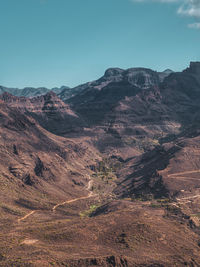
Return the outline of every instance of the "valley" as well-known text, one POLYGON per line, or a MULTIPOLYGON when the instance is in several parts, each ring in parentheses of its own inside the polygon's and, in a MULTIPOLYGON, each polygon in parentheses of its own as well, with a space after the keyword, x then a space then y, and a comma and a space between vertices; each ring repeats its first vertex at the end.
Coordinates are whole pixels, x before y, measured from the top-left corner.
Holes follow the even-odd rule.
POLYGON ((200 62, 191 62, 189 67, 181 72, 166 71, 162 73, 143 68, 133 68, 126 70, 116 68, 108 69, 100 79, 76 87, 70 91, 74 95, 69 95, 69 87, 55 93, 44 90, 45 94, 29 97, 13 95, 9 89, 0 96, 0 267, 20 266, 68 266, 72 267, 87 266, 120 267, 149 266, 200 266, 200 119, 199 101, 200 97, 200 62))

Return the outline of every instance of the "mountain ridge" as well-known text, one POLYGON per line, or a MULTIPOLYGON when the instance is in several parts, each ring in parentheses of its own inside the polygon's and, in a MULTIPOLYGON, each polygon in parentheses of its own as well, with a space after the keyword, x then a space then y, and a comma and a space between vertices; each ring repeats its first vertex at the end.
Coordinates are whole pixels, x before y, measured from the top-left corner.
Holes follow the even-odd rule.
MULTIPOLYGON (((22 96, 30 98, 37 96, 43 95, 51 91, 55 92, 58 96, 59 95, 62 100, 67 100, 67 99, 72 97, 83 90, 83 89, 89 85, 92 85, 96 83, 96 88, 102 88, 103 86, 108 84, 109 80, 112 81, 118 81, 117 77, 113 77, 117 74, 117 70, 122 73, 128 72, 141 71, 147 71, 151 69, 139 68, 132 68, 125 70, 118 68, 110 68, 105 71, 105 72, 104 76, 97 80, 93 82, 89 82, 85 84, 79 85, 75 87, 71 88, 67 86, 55 87, 51 89, 49 89, 45 87, 40 87, 36 88, 32 87, 26 87, 22 89, 16 88, 9 88, 4 86, 0 86, 0 94, 2 94, 5 92, 7 92, 20 97, 22 96), (101 80, 105 80, 104 83, 106 84, 101 84, 101 80), (98 81, 100 82, 100 85, 98 85, 98 81), (113 73, 112 75, 110 74, 113 73)), ((160 80, 162 80, 168 75, 174 71, 168 70, 166 73, 166 70, 162 72, 156 72, 159 74, 160 80)))
POLYGON ((200 106, 200 70, 198 62, 193 62, 185 71, 179 72, 164 71, 168 76, 159 78, 159 74, 151 70, 143 68, 124 70, 117 68, 108 69, 100 79, 80 86, 72 97, 60 98, 53 92, 31 98, 14 96, 7 92, 0 96, 0 183, 1 187, 0 202, 0 222, 1 228, 0 239, 0 265, 7 267, 12 265, 29 266, 99 266, 112 267, 153 266, 199 266, 200 210, 199 206, 200 194, 200 106))
POLYGON ((51 91, 56 92, 54 93, 59 94, 62 90, 67 89, 65 90, 69 90, 72 89, 66 86, 61 86, 60 88, 54 87, 56 88, 49 89, 45 87, 40 87, 36 88, 32 87, 26 87, 22 89, 14 88, 10 88, 2 86, 0 86, 0 94, 4 94, 2 93, 7 92, 13 95, 21 97, 27 97, 29 98, 37 96, 43 95, 51 91))

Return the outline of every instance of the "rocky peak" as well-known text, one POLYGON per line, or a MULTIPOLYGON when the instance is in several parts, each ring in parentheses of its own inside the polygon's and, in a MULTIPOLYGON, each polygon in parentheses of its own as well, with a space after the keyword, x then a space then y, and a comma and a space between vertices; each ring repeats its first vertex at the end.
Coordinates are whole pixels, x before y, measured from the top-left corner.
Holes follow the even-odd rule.
POLYGON ((140 88, 141 89, 147 89, 153 86, 158 85, 161 80, 160 81, 159 75, 157 72, 150 69, 144 68, 132 68, 125 70, 118 68, 109 68, 105 73, 103 77, 96 81, 91 84, 96 86, 93 87, 100 89, 101 89, 109 84, 107 83, 113 82, 117 82, 128 81, 130 84, 140 88))
POLYGON ((163 82, 165 78, 169 76, 171 74, 175 72, 170 69, 167 69, 162 72, 160 72, 158 73, 160 81, 161 82, 163 82))
POLYGON ((185 73, 191 76, 200 84, 200 62, 190 62, 190 65, 188 69, 187 67, 187 69, 182 72, 185 73))
POLYGON ((12 102, 17 101, 18 97, 15 96, 7 92, 4 92, 1 96, 0 94, 0 99, 5 102, 12 102))
POLYGON ((0 100, 1 100, 6 103, 9 103, 10 106, 31 112, 39 113, 46 110, 46 107, 48 111, 49 110, 49 106, 53 107, 56 110, 60 112, 68 113, 75 116, 75 114, 70 110, 69 106, 62 101, 54 92, 50 91, 45 95, 43 95, 31 98, 21 97, 14 96, 7 92, 5 92, 1 95, 0 96, 0 100))
POLYGON ((59 94, 63 91, 66 90, 70 93, 71 92, 71 88, 67 86, 64 85, 60 87, 55 87, 50 90, 52 91, 58 95, 59 94))
POLYGON ((170 74, 174 72, 174 71, 170 69, 167 69, 162 72, 162 73, 170 75, 168 74, 170 74))
POLYGON ((48 92, 48 93, 40 97, 40 98, 44 98, 44 100, 50 100, 55 99, 59 99, 56 94, 55 92, 51 91, 48 92))
POLYGON ((104 76, 105 77, 111 77, 120 75, 125 71, 123 69, 117 68, 110 68, 106 70, 104 76))
POLYGON ((142 89, 147 89, 153 86, 155 86, 159 84, 160 80, 157 72, 154 71, 150 69, 142 68, 130 68, 132 69, 127 69, 125 73, 125 79, 130 83, 133 85, 142 89))
POLYGON ((189 68, 190 72, 194 73, 195 74, 199 74, 200 76, 200 62, 190 62, 190 67, 189 68))
POLYGON ((158 86, 159 83, 163 81, 165 77, 166 77, 173 72, 171 70, 167 70, 164 72, 157 72, 150 69, 144 68, 130 68, 126 70, 119 68, 108 68, 100 79, 80 85, 74 88, 69 89, 65 89, 58 95, 63 101, 68 102, 68 99, 72 98, 79 102, 78 98, 84 95, 91 98, 92 91, 95 95, 97 90, 100 91, 111 83, 116 83, 127 82, 132 85, 138 88, 143 89, 148 89, 152 87, 158 86))

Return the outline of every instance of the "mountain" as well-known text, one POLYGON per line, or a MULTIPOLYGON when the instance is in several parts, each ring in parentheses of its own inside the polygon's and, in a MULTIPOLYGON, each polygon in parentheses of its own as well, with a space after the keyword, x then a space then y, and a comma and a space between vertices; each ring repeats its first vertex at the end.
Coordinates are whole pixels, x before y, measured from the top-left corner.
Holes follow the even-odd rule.
POLYGON ((77 95, 65 101, 85 121, 88 134, 93 134, 98 137, 98 141, 94 138, 97 146, 104 152, 104 149, 116 151, 116 153, 124 151, 127 155, 127 146, 129 151, 133 150, 133 155, 136 151, 140 152, 156 145, 159 139, 164 136, 178 134, 182 127, 190 121, 198 121, 199 111, 198 105, 199 97, 199 81, 194 74, 193 68, 200 63, 191 63, 190 67, 185 71, 178 73, 171 73, 171 71, 166 71, 167 74, 164 80, 159 78, 159 73, 146 69, 130 69, 126 71, 119 69, 112 69, 107 71, 103 78, 98 81, 99 89, 93 85, 87 87, 77 95), (108 78, 112 77, 112 82, 103 83, 108 78), (138 79, 138 70, 144 79, 138 79), (102 82, 104 86, 100 89, 102 82))
MULTIPOLYGON (((147 89, 130 81, 121 81, 122 70, 118 69, 109 73, 115 76, 116 80, 109 83, 100 90, 91 87, 84 89, 81 93, 66 101, 87 124, 87 128, 81 131, 80 135, 89 136, 93 145, 106 155, 119 159, 123 166, 118 174, 119 181, 118 186, 115 191, 120 197, 147 196, 159 197, 163 196, 168 197, 172 197, 180 194, 181 190, 184 190, 185 194, 189 194, 187 182, 184 187, 179 185, 180 181, 179 177, 173 177, 173 181, 160 175, 167 168, 167 176, 174 156, 175 160, 173 169, 185 169, 198 169, 200 166, 197 158, 193 156, 194 151, 198 150, 198 143, 200 124, 200 110, 199 106, 200 96, 200 62, 191 62, 189 68, 181 72, 176 72, 166 71, 167 75, 164 80, 154 84, 147 89), (182 162, 180 166, 175 162, 178 157, 182 157, 182 162), (186 159, 183 151, 189 151, 186 159), (190 148, 192 143, 196 149, 190 148), (183 143, 180 150, 179 142, 183 143), (188 160, 193 164, 189 165, 188 160)), ((199 186, 198 181, 194 179, 190 181, 190 190, 195 191, 199 186)))
POLYGON ((58 135, 62 135, 76 131, 76 127, 77 128, 81 127, 82 122, 78 115, 73 112, 70 107, 66 104, 59 98, 57 96, 54 92, 50 91, 45 95, 43 95, 31 98, 21 97, 14 96, 6 92, 0 95, 0 99, 7 103, 10 107, 15 108, 21 112, 27 115, 32 117, 43 127, 49 131, 53 133, 58 135))
POLYGON ((0 92, 1 94, 5 92, 7 92, 16 96, 32 97, 34 96, 46 94, 46 93, 50 90, 44 87, 38 88, 27 87, 23 89, 13 88, 9 88, 1 86, 0 87, 0 92))
MULTIPOLYGON (((29 192, 36 193, 37 195, 37 190, 42 190, 52 186, 57 187, 57 193, 64 194, 59 186, 60 183, 71 183, 70 174, 74 167, 74 158, 78 157, 79 159, 78 168, 81 169, 84 165, 81 167, 81 162, 86 155, 87 161, 89 160, 86 149, 77 143, 68 139, 64 139, 54 135, 44 129, 31 117, 21 112, 19 108, 11 108, 2 101, 0 99, 0 131, 1 135, 0 144, 0 153, 1 157, 0 166, 0 171, 1 183, 6 176, 5 184, 6 182, 9 186, 4 188, 1 195, 1 202, 6 203, 10 199, 17 201, 18 197, 18 190, 22 190, 23 194, 19 197, 28 197, 29 192), (4 198, 4 193, 7 194, 6 201, 4 198), (46 186, 42 186, 43 182, 46 186), (16 184, 16 188, 12 186, 16 184), (13 193, 10 192, 15 188, 14 189, 13 193)), ((66 190, 65 194, 71 195, 73 190, 72 188, 68 190, 68 194, 66 190)), ((25 208, 27 207, 22 204, 18 204, 25 208)), ((84 184, 85 178, 81 178, 83 182, 84 184)), ((76 178, 79 176, 77 171, 76 178)), ((31 199, 28 200, 31 204, 31 199)), ((68 186, 73 187, 72 184, 68 186)), ((78 192, 76 189, 75 194, 78 192)))
POLYGON ((60 88, 56 87, 51 89, 51 91, 52 91, 58 95, 60 93, 64 90, 70 90, 71 88, 67 86, 61 86, 60 88))
POLYGON ((167 70, 161 73, 145 68, 133 68, 126 70, 116 68, 108 69, 99 80, 81 85, 71 90, 64 87, 60 94, 58 88, 54 88, 58 95, 51 91, 44 95, 29 98, 16 96, 5 91, 0 97, 0 223, 0 266, 103 266, 107 267, 158 266, 200 266, 199 246, 200 226, 199 209, 200 187, 200 163, 199 159, 200 147, 200 62, 191 62, 189 67, 180 73, 167 70))
POLYGON ((79 93, 85 88, 81 86, 77 86, 79 87, 71 88, 63 88, 63 90, 59 93, 58 94, 59 98, 63 100, 64 101, 68 100, 69 99, 79 93))
POLYGON ((173 140, 167 140, 162 143, 161 141, 155 148, 144 153, 138 157, 131 158, 124 163, 118 174, 118 185, 114 192, 122 198, 133 196, 136 198, 148 199, 157 198, 177 199, 180 203, 184 205, 186 201, 190 202, 194 196, 193 206, 197 205, 198 199, 194 198, 200 194, 200 183, 199 174, 200 164, 197 156, 200 150, 199 140, 200 142, 200 128, 196 129, 193 128, 188 130, 173 138, 173 140))
MULTIPOLYGON (((65 103, 52 92, 46 95, 29 99, 20 97, 15 97, 5 93, 0 98, 11 107, 16 108, 25 114, 32 117, 44 128, 54 134, 65 137, 85 139, 107 157, 121 158, 125 161, 130 158, 134 158, 132 168, 135 164, 135 160, 138 160, 136 165, 141 167, 140 158, 149 153, 155 150, 156 157, 161 157, 159 151, 165 151, 161 144, 162 140, 168 141, 175 140, 179 135, 192 129, 198 129, 200 120, 200 111, 199 107, 200 95, 200 70, 198 62, 191 62, 190 66, 182 72, 173 72, 169 70, 164 71, 160 79, 161 74, 151 70, 143 68, 132 68, 127 70, 117 69, 108 69, 103 77, 96 81, 83 86, 80 92, 75 96, 65 101, 65 103)), ((130 189, 131 195, 143 194, 147 194, 147 191, 155 196, 164 194, 167 195, 174 195, 171 188, 169 191, 168 185, 159 187, 160 192, 155 191, 154 186, 150 191, 145 181, 144 190, 138 189, 134 190, 130 189)), ((152 173, 148 171, 149 174, 154 176, 157 172, 158 166, 155 170, 151 165, 152 173)), ((119 187, 119 192, 115 189, 120 195, 127 195, 129 192, 121 193, 124 191, 119 187)), ((144 167, 144 180, 147 179, 146 173, 147 163, 144 167)), ((127 179, 122 167, 122 179, 127 179)), ((124 162, 124 169, 129 173, 128 168, 124 162)), ((166 154, 166 162, 170 161, 166 154)), ((134 179, 130 177, 130 183, 134 179)))
MULTIPOLYGON (((114 183, 114 165, 109 167, 109 161, 99 156, 99 152, 82 139, 69 139, 57 136, 43 129, 34 119, 18 109, 9 107, 4 101, 0 99, 0 182, 1 186, 0 203, 0 223, 1 227, 0 266, 46 266, 50 265, 59 266, 103 266, 107 267, 138 266, 184 266, 198 266, 200 262, 199 253, 199 235, 196 217, 187 215, 191 210, 186 210, 185 205, 176 207, 176 202, 171 203, 165 198, 152 202, 143 200, 124 198, 118 199, 110 197, 114 183)), ((152 164, 151 159, 157 154, 155 153, 143 159, 142 164, 152 164)), ((122 168, 115 166, 118 172, 122 168)), ((198 209, 198 203, 194 206, 198 209)), ((195 145, 199 144, 198 139, 195 145)))
POLYGON ((66 86, 63 86, 59 88, 48 89, 44 87, 35 88, 31 87, 26 87, 22 89, 14 88, 9 88, 1 86, 0 87, 0 94, 4 94, 2 93, 7 92, 15 96, 21 97, 27 97, 29 98, 37 96, 44 95, 51 91, 55 92, 57 94, 61 93, 63 89, 64 90, 70 90, 70 88, 66 86))
POLYGON ((171 69, 167 69, 164 71, 159 73, 159 74, 160 81, 162 81, 168 76, 174 72, 174 71, 171 70, 171 69))
POLYGON ((174 72, 167 70, 162 73, 143 68, 133 68, 126 70, 116 68, 108 69, 105 73, 103 77, 96 81, 81 86, 81 91, 74 96, 64 102, 53 92, 47 93, 46 95, 33 98, 16 97, 5 93, 0 97, 3 101, 11 107, 16 108, 25 114, 32 117, 44 128, 54 134, 65 137, 85 139, 107 157, 113 157, 125 159, 139 157, 157 148, 160 144, 161 140, 172 140, 183 132, 199 126, 200 118, 200 111, 199 107, 200 95, 200 82, 199 78, 200 74, 199 62, 191 62, 190 66, 182 72, 174 72))
MULTIPOLYGON (((142 68, 132 68, 125 70, 118 68, 111 68, 106 70, 104 76, 103 76, 99 79, 95 81, 86 83, 78 86, 72 89, 74 93, 75 96, 78 95, 77 98, 79 98, 79 94, 83 91, 83 95, 87 90, 88 95, 90 91, 99 91, 110 83, 115 82, 128 82, 132 85, 138 87, 142 89, 147 89, 154 85, 154 86, 159 84, 166 77, 172 73, 174 72, 170 70, 166 70, 163 72, 157 72, 150 69, 142 68)), ((59 95, 60 98, 64 101, 68 100, 69 98, 68 89, 62 91, 59 95)), ((70 96, 73 97, 73 95, 70 96)))
POLYGON ((51 91, 55 92, 63 101, 65 101, 79 93, 87 87, 102 88, 110 82, 113 81, 121 81, 124 79, 132 80, 132 82, 137 84, 141 83, 141 88, 148 88, 152 84, 157 83, 173 72, 174 71, 168 70, 161 72, 154 72, 149 69, 140 68, 136 68, 125 70, 127 71, 117 68, 111 68, 106 71, 104 76, 97 81, 91 82, 72 88, 65 86, 57 87, 50 89, 43 87, 36 88, 32 87, 26 87, 22 89, 15 88, 11 88, 0 86, 0 94, 7 92, 15 96, 21 97, 27 97, 29 98, 38 96, 43 95, 51 91))

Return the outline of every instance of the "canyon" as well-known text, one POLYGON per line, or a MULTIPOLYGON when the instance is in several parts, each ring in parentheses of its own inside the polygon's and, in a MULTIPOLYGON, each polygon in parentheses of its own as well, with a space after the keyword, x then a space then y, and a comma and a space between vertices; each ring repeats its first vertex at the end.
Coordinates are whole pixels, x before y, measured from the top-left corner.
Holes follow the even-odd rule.
POLYGON ((200 244, 200 130, 200 62, 191 62, 189 67, 181 72, 168 71, 158 72, 144 68, 132 68, 125 70, 118 68, 109 68, 100 79, 72 88, 65 87, 52 90, 38 90, 32 88, 26 95, 19 89, 15 92, 5 87, 0 87, 0 152, 0 266, 103 266, 107 267, 142 266, 200 266, 199 248, 200 244))

